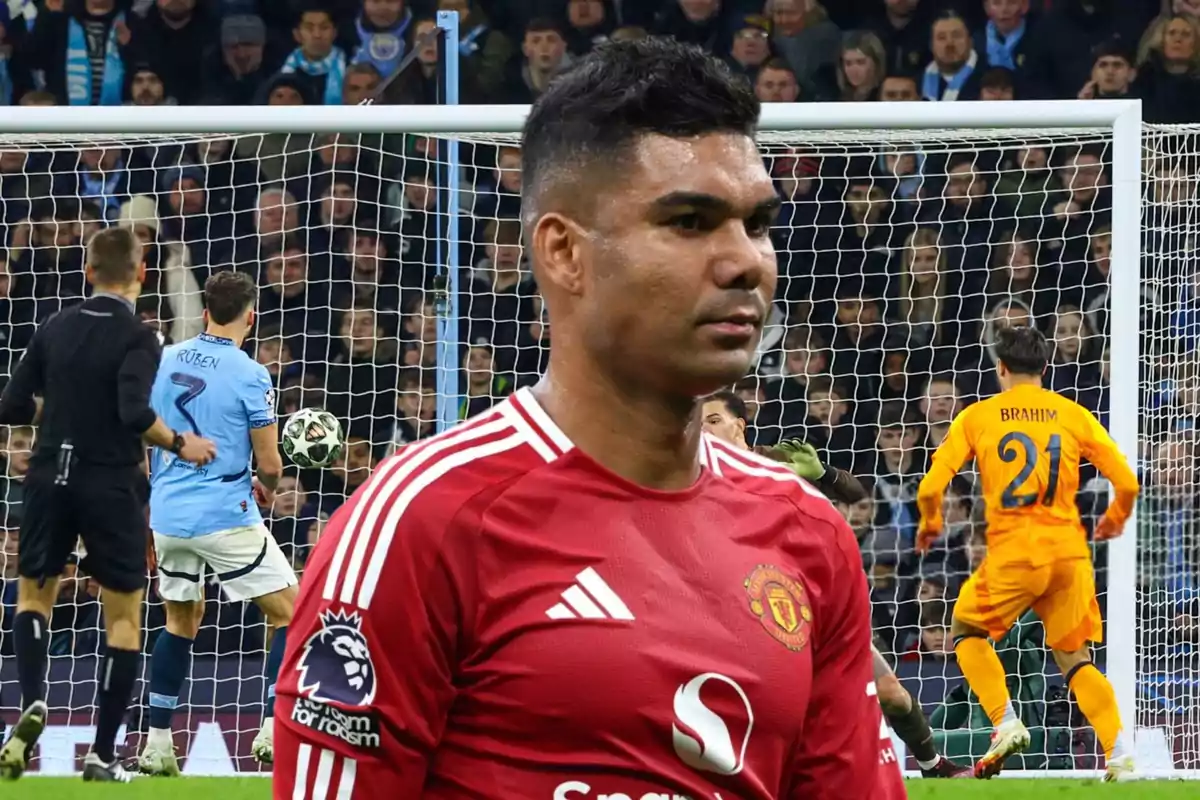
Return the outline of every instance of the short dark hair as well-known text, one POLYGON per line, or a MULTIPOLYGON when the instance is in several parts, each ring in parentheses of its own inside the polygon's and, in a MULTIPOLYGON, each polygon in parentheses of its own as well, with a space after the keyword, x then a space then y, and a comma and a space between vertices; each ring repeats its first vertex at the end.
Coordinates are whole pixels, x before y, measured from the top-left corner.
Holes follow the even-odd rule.
POLYGON ((573 194, 589 194, 578 190, 580 169, 599 172, 593 168, 603 164, 607 173, 644 134, 657 134, 673 137, 691 137, 721 132, 754 136, 760 112, 759 102, 748 82, 701 48, 666 37, 650 37, 645 39, 601 44, 558 77, 534 103, 524 125, 522 136, 523 219, 536 215, 540 198, 569 175, 573 194))
POLYGON ((784 71, 789 73, 796 77, 795 71, 789 63, 785 59, 778 57, 772 57, 762 64, 759 71, 768 70, 784 71))
POLYGON ((1013 373, 1024 375, 1041 376, 1049 360, 1050 347, 1044 336, 1037 328, 1030 326, 999 326, 995 334, 994 348, 998 361, 1002 363, 1013 373))
POLYGON ((713 393, 704 398, 702 402, 719 402, 723 404, 725 408, 732 416, 748 423, 749 417, 746 404, 741 397, 731 390, 725 389, 713 393))
POLYGON ((988 69, 982 74, 980 88, 1001 89, 1015 89, 1015 81, 1013 71, 1005 67, 996 66, 988 69))
POLYGON ((213 275, 205 282, 204 293, 205 306, 212 321, 219 325, 225 325, 233 321, 255 303, 257 298, 257 288, 253 279, 246 273, 226 270, 213 275))
POLYGON ((1134 54, 1131 51, 1121 40, 1114 38, 1110 38, 1099 43, 1092 49, 1093 65, 1101 59, 1107 57, 1114 57, 1122 59, 1130 66, 1134 66, 1135 60, 1134 54))
POLYGON ((524 33, 549 32, 554 32, 562 36, 563 32, 562 26, 556 19, 547 16, 533 17, 524 27, 524 33))
POLYGON ((103 285, 115 285, 128 283, 133 280, 141 263, 143 250, 142 244, 130 227, 117 226, 98 231, 89 242, 87 252, 87 264, 94 272, 97 282, 103 285))

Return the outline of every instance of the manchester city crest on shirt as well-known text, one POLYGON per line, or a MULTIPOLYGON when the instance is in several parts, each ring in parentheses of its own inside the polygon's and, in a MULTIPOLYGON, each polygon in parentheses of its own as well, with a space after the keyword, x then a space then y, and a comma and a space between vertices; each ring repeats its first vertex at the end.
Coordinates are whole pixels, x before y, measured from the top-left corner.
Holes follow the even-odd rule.
POLYGON ((812 612, 806 590, 800 582, 773 565, 758 565, 743 582, 749 601, 749 610, 756 616, 767 633, 789 649, 798 652, 808 645, 812 621, 812 612))
POLYGON ((356 613, 327 611, 320 614, 321 628, 306 641, 298 667, 300 672, 298 689, 303 695, 313 700, 356 707, 369 706, 374 698, 376 687, 376 674, 367 640, 361 629, 361 617, 356 613))

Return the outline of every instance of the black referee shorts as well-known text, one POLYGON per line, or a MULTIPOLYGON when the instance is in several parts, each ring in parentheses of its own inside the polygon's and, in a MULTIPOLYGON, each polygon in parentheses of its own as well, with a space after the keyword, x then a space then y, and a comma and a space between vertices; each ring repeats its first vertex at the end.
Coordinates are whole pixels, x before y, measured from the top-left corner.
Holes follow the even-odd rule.
POLYGON ((74 462, 64 482, 54 465, 32 467, 25 479, 24 514, 20 531, 18 564, 20 576, 33 579, 52 578, 60 576, 81 537, 87 554, 80 564, 81 571, 94 578, 101 587, 120 592, 132 592, 146 586, 148 528, 144 512, 149 492, 148 481, 139 467, 112 467, 74 462))

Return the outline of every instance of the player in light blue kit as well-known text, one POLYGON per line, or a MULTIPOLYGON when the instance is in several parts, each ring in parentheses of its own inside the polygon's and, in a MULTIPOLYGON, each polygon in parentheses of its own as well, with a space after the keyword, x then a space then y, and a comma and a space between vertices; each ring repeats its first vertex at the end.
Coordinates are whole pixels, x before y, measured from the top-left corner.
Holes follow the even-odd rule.
POLYGON ((151 520, 159 572, 159 592, 166 604, 166 628, 154 645, 150 674, 150 732, 138 762, 142 772, 159 775, 179 775, 170 726, 203 612, 205 569, 216 575, 226 595, 233 601, 254 600, 275 632, 266 661, 267 702, 264 722, 251 748, 260 763, 272 763, 274 686, 293 613, 297 580, 290 563, 265 526, 258 505, 270 506, 282 469, 275 413, 275 391, 267 370, 239 349, 253 323, 257 289, 246 273, 222 272, 210 278, 204 286, 206 333, 164 350, 151 396, 152 407, 172 428, 208 437, 217 444, 217 459, 198 468, 159 448, 151 453, 151 520), (255 478, 251 477, 251 454, 257 465, 255 478))

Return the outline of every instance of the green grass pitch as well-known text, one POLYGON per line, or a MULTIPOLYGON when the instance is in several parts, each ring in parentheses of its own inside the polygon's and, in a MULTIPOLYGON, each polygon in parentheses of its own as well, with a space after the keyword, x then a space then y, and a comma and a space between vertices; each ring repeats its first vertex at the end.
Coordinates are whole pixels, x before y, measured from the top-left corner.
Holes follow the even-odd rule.
MULTIPOLYGON (((7 800, 161 800, 211 800, 214 796, 224 800, 268 800, 271 796, 269 781, 259 778, 210 778, 140 779, 129 785, 115 786, 84 784, 78 779, 30 777, 15 784, 0 785, 0 796, 7 800)), ((1136 782, 1108 785, 1095 780, 1035 780, 999 779, 986 782, 965 780, 908 781, 909 796, 914 800, 941 798, 948 800, 973 800, 977 798, 1020 798, 1024 800, 1072 800, 1086 798, 1112 798, 1116 800, 1180 800, 1200 797, 1200 784, 1179 782, 1136 782)))

